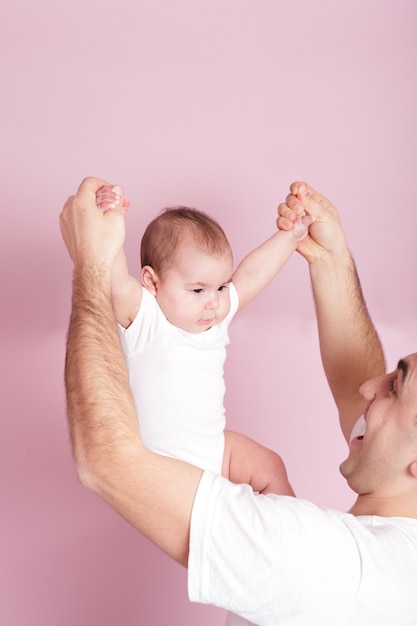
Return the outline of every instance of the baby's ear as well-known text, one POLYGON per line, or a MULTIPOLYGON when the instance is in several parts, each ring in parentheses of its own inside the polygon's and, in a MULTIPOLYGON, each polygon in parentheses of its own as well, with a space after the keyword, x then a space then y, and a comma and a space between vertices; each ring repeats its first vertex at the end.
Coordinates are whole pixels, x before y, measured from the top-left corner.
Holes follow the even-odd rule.
POLYGON ((410 473, 412 477, 417 478, 417 461, 415 461, 411 463, 408 468, 409 472, 410 473))
POLYGON ((158 284, 158 277, 156 273, 151 266, 143 266, 141 273, 142 285, 155 296, 157 294, 158 284))

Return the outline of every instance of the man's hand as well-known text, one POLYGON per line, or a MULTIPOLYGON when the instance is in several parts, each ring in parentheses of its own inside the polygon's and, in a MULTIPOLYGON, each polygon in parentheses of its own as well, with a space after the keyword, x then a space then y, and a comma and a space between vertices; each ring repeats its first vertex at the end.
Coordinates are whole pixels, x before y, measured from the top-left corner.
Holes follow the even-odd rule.
POLYGON ((333 252, 347 248, 346 242, 337 211, 330 201, 315 190, 306 182, 295 182, 290 187, 290 193, 287 197, 285 203, 281 203, 278 208, 277 227, 282 230, 290 230, 295 228, 303 211, 309 216, 313 217, 314 221, 309 227, 308 235, 301 240, 297 247, 297 251, 301 254, 311 263, 319 259, 327 252, 333 252))
POLYGON ((75 196, 71 196, 67 199, 60 217, 61 232, 68 251, 75 265, 100 261, 101 266, 111 268, 115 259, 123 246, 125 237, 125 217, 126 209, 121 201, 112 209, 104 211, 97 206, 96 199, 96 193, 102 186, 113 187, 104 180, 94 178, 86 178, 82 182, 75 196))

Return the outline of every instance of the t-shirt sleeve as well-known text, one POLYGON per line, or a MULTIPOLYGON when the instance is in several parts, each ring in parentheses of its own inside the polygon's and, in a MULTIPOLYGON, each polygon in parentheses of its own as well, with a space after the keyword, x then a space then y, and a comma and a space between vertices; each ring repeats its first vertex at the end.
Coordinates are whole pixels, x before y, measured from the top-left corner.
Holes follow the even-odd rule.
POLYGON ((155 298, 147 289, 143 288, 141 303, 136 317, 127 329, 118 324, 117 326, 121 343, 125 356, 131 356, 136 353, 144 350, 153 340, 156 334, 158 334, 163 315, 157 303, 155 298))
POLYGON ((341 521, 338 513, 299 499, 283 496, 255 494, 249 485, 235 485, 220 477, 204 472, 195 499, 191 524, 188 589, 190 600, 215 605, 233 612, 256 624, 288 624, 304 626, 345 623, 343 617, 353 605, 360 578, 360 559, 352 535, 341 521))
POLYGON ((228 316, 231 320, 237 311, 239 303, 239 298, 238 293, 233 283, 230 283, 230 310, 228 316))

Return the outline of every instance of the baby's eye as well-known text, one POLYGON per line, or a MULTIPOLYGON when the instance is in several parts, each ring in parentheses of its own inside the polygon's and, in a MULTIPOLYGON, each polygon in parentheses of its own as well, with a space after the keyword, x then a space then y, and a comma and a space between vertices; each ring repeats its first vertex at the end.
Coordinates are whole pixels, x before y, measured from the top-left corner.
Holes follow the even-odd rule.
POLYGON ((221 292, 227 289, 227 286, 225 285, 223 285, 219 287, 218 290, 220 292, 221 292))
POLYGON ((201 288, 197 288, 192 290, 193 292, 194 293, 198 294, 203 293, 203 289, 201 288))

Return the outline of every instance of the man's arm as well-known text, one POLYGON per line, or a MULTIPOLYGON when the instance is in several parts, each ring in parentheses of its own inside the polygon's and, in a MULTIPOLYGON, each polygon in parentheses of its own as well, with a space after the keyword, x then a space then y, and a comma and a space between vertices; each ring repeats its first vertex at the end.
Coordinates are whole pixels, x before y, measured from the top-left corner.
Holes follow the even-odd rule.
POLYGON ((349 251, 336 209, 329 201, 306 183, 294 183, 285 203, 281 204, 278 209, 280 216, 277 221, 279 228, 290 228, 301 205, 308 214, 316 219, 309 229, 309 235, 300 242, 297 249, 308 261, 317 316, 321 355, 326 376, 338 409, 342 431, 348 442, 354 424, 365 409, 366 403, 359 392, 359 387, 367 380, 385 372, 385 361, 381 343, 367 309, 354 261, 349 251))
POLYGON ((193 502, 202 471, 186 463, 158 455, 146 449, 142 442, 111 303, 111 275, 113 262, 122 247, 124 239, 124 218, 120 211, 111 210, 104 213, 96 207, 95 192, 103 182, 97 179, 85 179, 81 185, 76 196, 68 199, 60 218, 62 234, 74 263, 72 310, 68 334, 65 379, 67 398, 67 410, 72 446, 79 477, 84 485, 95 492, 137 529, 177 561, 186 565, 188 558, 190 521, 193 502))
POLYGON ((298 218, 293 228, 289 231, 282 230, 276 233, 262 244, 248 254, 241 262, 233 274, 233 282, 239 295, 239 310, 245 306, 272 281, 279 272, 295 250, 300 240, 306 235, 310 221, 309 217, 298 218))

